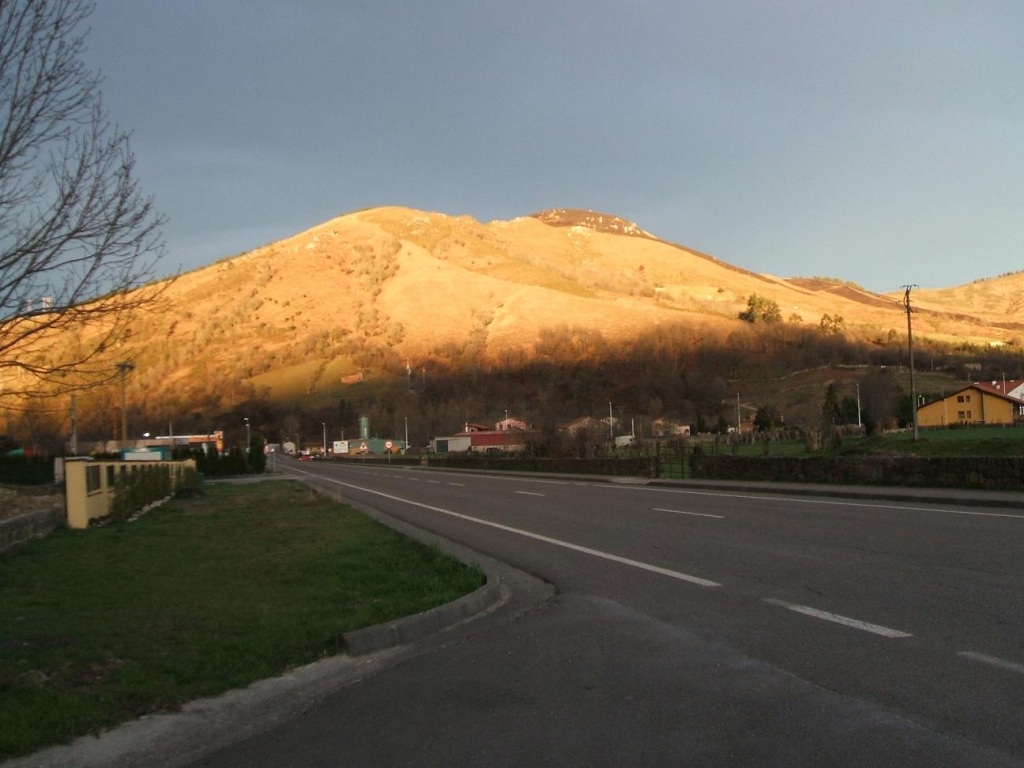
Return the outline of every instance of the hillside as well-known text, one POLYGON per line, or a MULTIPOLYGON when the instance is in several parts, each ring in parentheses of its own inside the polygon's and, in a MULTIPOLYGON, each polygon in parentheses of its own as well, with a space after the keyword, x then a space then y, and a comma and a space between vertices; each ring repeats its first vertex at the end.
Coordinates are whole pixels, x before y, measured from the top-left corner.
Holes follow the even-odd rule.
POLYGON ((1024 330, 1024 270, 1002 276, 978 280, 962 286, 940 289, 915 290, 912 295, 915 304, 925 310, 972 318, 980 318, 994 327, 1017 332, 1024 330))
MULTIPOLYGON (((905 332, 905 315, 898 297, 877 295, 830 279, 785 279, 753 273, 662 239, 619 217, 579 210, 545 211, 513 220, 482 223, 470 218, 391 207, 352 212, 289 238, 178 277, 165 291, 163 307, 133 324, 132 337, 115 354, 138 362, 129 384, 135 406, 152 413, 210 413, 252 396, 296 403, 312 396, 325 403, 352 387, 364 388, 385 372, 391 376, 440 364, 511 365, 533 359, 541 340, 554 329, 583 329, 613 347, 657 328, 689 328, 695 337, 722 338, 747 325, 737 319, 751 293, 777 301, 784 321, 817 328, 823 315, 842 316, 848 335, 869 341, 905 332)), ((1013 305, 1012 288, 970 287, 921 294, 916 333, 928 338, 985 344, 1015 340, 1021 327, 1007 322, 1006 309, 1013 305)), ((1019 294, 1024 277, 1014 277, 1019 294)))

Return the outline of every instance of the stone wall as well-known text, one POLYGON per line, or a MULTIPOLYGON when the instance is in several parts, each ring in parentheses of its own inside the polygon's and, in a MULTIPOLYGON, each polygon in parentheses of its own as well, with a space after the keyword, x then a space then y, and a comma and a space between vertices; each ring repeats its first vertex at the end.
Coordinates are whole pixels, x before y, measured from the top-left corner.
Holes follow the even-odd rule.
POLYGON ((51 508, 28 513, 0 521, 0 553, 11 551, 31 540, 44 537, 60 526, 64 524, 64 511, 61 505, 54 504, 51 508))
POLYGON ((837 457, 740 457, 728 455, 696 455, 691 456, 692 478, 699 479, 738 480, 830 484, 877 485, 919 487, 941 487, 998 490, 1024 490, 1024 457, 925 457, 891 456, 837 457))

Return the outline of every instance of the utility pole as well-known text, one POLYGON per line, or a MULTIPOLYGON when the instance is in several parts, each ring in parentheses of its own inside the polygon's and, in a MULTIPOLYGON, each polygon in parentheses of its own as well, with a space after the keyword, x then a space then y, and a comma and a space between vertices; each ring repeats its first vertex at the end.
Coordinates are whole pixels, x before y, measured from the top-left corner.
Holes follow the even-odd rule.
POLYGON ((738 392, 736 395, 736 432, 738 436, 741 432, 741 423, 740 400, 740 396, 738 392))
POLYGON ((905 290, 904 303, 906 308, 908 331, 908 345, 911 388, 912 421, 913 427, 913 441, 918 442, 919 436, 916 384, 913 349, 912 330, 912 324, 911 317, 912 313, 910 293, 913 287, 918 287, 915 285, 904 285, 905 290))
POLYGON ((612 404, 613 403, 609 402, 609 424, 610 438, 614 444, 614 421, 612 404))
POLYGON ((862 428, 861 408, 861 404, 859 388, 859 382, 857 382, 856 385, 857 402, 858 420, 858 428, 862 428))
POLYGON ((77 437, 77 418, 76 395, 72 394, 71 397, 71 456, 78 456, 77 437))
POLYGON ((116 364, 121 374, 121 436, 122 448, 127 442, 127 418, 125 381, 126 382, 127 373, 135 369, 135 365, 126 361, 116 364))

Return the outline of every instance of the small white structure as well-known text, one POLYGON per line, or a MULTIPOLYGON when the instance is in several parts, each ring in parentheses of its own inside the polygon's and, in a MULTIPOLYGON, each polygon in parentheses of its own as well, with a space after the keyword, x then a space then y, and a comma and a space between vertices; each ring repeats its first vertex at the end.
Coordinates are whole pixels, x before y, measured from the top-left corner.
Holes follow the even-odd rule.
POLYGON ((436 453, 467 452, 471 450, 472 442, 470 435, 465 434, 453 436, 435 438, 431 440, 430 447, 431 451, 436 453))

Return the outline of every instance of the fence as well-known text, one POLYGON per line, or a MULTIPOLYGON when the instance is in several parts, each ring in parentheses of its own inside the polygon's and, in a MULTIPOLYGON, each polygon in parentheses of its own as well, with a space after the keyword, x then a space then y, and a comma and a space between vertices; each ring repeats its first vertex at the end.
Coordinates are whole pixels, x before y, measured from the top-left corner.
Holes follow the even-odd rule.
POLYGON ((1012 491, 1024 490, 1024 457, 948 457, 870 456, 829 457, 813 456, 796 458, 778 457, 759 458, 704 454, 692 456, 691 465, 694 478, 709 479, 840 484, 886 485, 893 486, 967 488, 1012 491))
POLYGON ((99 461, 75 458, 66 460, 65 475, 68 525, 72 528, 86 528, 91 520, 117 513, 123 517, 139 509, 146 504, 168 495, 178 488, 193 482, 196 474, 194 461, 99 461))

